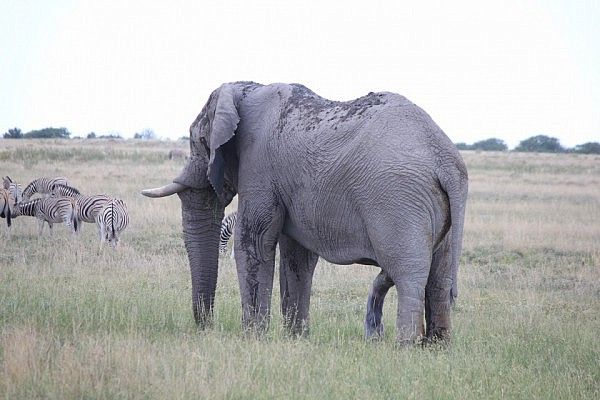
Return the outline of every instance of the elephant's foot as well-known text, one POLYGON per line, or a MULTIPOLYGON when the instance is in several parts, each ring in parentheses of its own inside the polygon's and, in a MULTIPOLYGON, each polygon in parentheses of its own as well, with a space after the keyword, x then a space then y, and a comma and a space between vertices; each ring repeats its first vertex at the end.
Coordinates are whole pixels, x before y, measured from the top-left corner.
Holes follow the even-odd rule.
POLYGON ((308 325, 309 324, 303 321, 302 323, 285 323, 286 332, 290 337, 295 338, 306 338, 310 335, 310 330, 308 325))
POLYGON ((381 340, 384 336, 384 326, 382 322, 378 324, 372 324, 369 320, 365 320, 364 328, 365 332, 365 340, 372 341, 376 341, 381 340))
POLYGON ((196 327, 198 331, 203 331, 211 329, 213 326, 213 318, 212 314, 201 314, 203 315, 193 316, 195 317, 196 327))
POLYGON ((270 313, 265 311, 259 312, 254 311, 252 312, 245 312, 242 321, 243 331, 247 337, 252 337, 259 338, 263 336, 267 331, 269 327, 270 317, 270 313))
POLYGON ((433 292, 430 295, 426 300, 426 306, 425 310, 426 314, 426 336, 423 343, 425 345, 438 345, 445 346, 450 343, 451 331, 451 327, 450 314, 451 306, 448 300, 449 294, 447 290, 445 293, 440 296, 439 293, 433 292), (435 301, 435 296, 441 299, 440 301, 435 301))
POLYGON ((424 322, 423 301, 417 298, 413 298, 406 296, 399 296, 398 305, 399 310, 397 316, 396 329, 397 327, 396 337, 397 343, 402 347, 411 346, 420 344, 424 336, 424 322))
POLYGON ((435 346, 446 347, 451 344, 451 339, 450 330, 443 328, 436 328, 438 329, 433 329, 427 333, 427 336, 423 339, 422 344, 424 346, 435 346))

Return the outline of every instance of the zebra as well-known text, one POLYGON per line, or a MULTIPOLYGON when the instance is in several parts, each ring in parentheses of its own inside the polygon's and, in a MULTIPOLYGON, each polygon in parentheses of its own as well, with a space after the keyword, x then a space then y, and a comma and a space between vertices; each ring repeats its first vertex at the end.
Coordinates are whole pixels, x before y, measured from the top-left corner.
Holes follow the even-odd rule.
POLYGON ((22 200, 22 193, 23 191, 21 185, 13 181, 9 176, 5 176, 3 179, 3 187, 9 191, 16 203, 20 203, 22 200))
POLYGON ((8 236, 10 236, 10 230, 12 222, 12 212, 11 208, 14 204, 14 199, 8 189, 0 188, 0 218, 6 218, 7 224, 7 228, 8 236))
POLYGON ((81 194, 79 190, 73 187, 63 184, 54 184, 51 189, 51 196, 56 197, 65 196, 74 198, 76 200, 78 207, 78 220, 87 223, 96 223, 96 218, 98 214, 102 209, 111 199, 108 195, 102 194, 86 196, 81 194))
MULTIPOLYGON (((233 236, 236 223, 237 219, 237 210, 225 216, 222 221, 220 234, 219 251, 220 254, 225 254, 227 251, 227 246, 229 239, 233 236)), ((232 257, 234 257, 234 253, 232 248, 232 257)))
POLYGON ((51 193, 52 185, 59 184, 69 185, 67 178, 63 177, 50 178, 46 177, 41 177, 43 178, 38 178, 29 183, 23 191, 23 201, 27 201, 30 200, 31 196, 36 193, 44 194, 47 198, 51 193))
POLYGON ((106 240, 115 250, 118 246, 120 233, 129 225, 129 216, 126 205, 123 200, 114 198, 108 201, 96 217, 96 221, 100 232, 100 247, 101 249, 103 244, 106 240))
POLYGON ((48 223, 51 236, 52 232, 53 224, 62 222, 71 227, 73 233, 76 233, 79 228, 79 221, 77 217, 77 204, 74 198, 66 197, 46 197, 44 198, 38 198, 17 204, 12 216, 17 217, 23 215, 36 217, 39 221, 39 226, 38 235, 41 236, 43 230, 44 222, 48 223))

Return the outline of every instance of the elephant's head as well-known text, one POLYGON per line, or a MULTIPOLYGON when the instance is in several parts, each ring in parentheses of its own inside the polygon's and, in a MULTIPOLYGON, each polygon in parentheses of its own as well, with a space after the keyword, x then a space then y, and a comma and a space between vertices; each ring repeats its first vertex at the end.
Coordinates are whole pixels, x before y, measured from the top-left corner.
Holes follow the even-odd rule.
POLYGON ((230 203, 237 191, 237 157, 233 138, 240 119, 237 108, 238 100, 235 85, 225 84, 211 94, 208 101, 190 128, 190 156, 185 166, 178 176, 171 183, 159 188, 143 190, 142 194, 149 197, 163 197, 178 193, 182 206, 182 221, 185 243, 190 265, 192 281, 192 300, 194 316, 199 326, 203 327, 211 321, 217 279, 219 234, 225 207, 230 203))

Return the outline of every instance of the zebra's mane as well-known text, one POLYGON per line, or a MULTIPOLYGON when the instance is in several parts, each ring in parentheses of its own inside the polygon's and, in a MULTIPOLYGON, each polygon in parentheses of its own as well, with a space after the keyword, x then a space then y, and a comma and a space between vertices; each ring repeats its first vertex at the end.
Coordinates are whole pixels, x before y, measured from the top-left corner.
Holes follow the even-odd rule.
POLYGON ((33 187, 34 187, 36 183, 39 178, 34 180, 27 185, 23 191, 23 194, 28 194, 33 191, 33 187))
POLYGON ((61 188, 65 190, 71 191, 73 193, 78 195, 81 194, 79 190, 77 188, 63 184, 55 184, 54 183, 53 188, 61 188))
POLYGON ((17 205, 21 207, 27 207, 33 205, 34 205, 43 199, 44 198, 39 197, 27 201, 25 202, 18 203, 17 205))

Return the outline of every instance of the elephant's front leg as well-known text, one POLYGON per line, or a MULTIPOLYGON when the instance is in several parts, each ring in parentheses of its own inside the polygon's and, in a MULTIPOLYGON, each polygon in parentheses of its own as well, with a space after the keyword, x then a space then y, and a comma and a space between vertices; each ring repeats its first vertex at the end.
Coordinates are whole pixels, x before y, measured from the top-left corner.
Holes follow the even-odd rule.
POLYGON ((264 332, 268 327, 270 316, 271 297, 273 284, 275 249, 282 219, 277 209, 264 210, 264 204, 273 204, 268 202, 258 202, 262 206, 256 208, 246 204, 240 199, 238 211, 238 221, 236 225, 235 255, 240 291, 242 307, 242 321, 245 330, 264 332))
POLYGON ((366 339, 378 339, 383 337, 384 331, 384 327, 382 321, 383 304, 388 291, 394 284, 394 283, 387 273, 382 270, 375 279, 373 283, 372 288, 368 295, 367 306, 364 325, 366 339))
POLYGON ((309 314, 311 290, 313 274, 319 257, 314 253, 301 246, 298 242, 284 234, 279 237, 280 255, 280 279, 281 307, 285 325, 287 329, 291 334, 300 336, 308 334, 309 326, 309 314))

